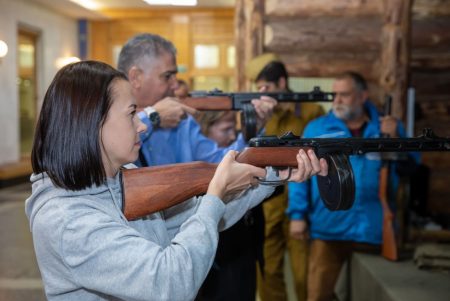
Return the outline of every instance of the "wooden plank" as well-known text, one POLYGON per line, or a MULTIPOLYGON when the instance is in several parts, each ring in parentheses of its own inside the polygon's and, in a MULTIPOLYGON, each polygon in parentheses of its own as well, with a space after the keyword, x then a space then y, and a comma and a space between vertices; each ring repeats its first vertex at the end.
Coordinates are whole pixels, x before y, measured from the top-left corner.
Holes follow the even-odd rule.
POLYGON ((386 94, 391 95, 393 100, 392 105, 392 115, 401 120, 405 112, 406 94, 406 90, 408 81, 409 53, 410 20, 411 0, 384 0, 385 5, 384 18, 384 24, 381 36, 381 43, 382 47, 381 54, 380 76, 379 81, 386 94))
POLYGON ((450 70, 429 70, 411 69, 411 75, 410 80, 411 86, 415 88, 417 97, 427 96, 432 96, 447 95, 448 99, 450 99, 450 70))
POLYGON ((329 0, 317 0, 313 1, 305 0, 266 0, 266 12, 267 16, 275 16, 280 17, 293 16, 297 17, 328 16, 372 16, 382 14, 382 7, 383 3, 379 1, 351 0, 341 0, 337 1, 329 0))
POLYGON ((450 52, 448 51, 437 52, 432 50, 415 50, 413 49, 411 54, 410 63, 410 67, 417 69, 432 70, 441 71, 445 71, 450 69, 450 52))
POLYGON ((441 50, 449 52, 450 48, 450 19, 447 15, 447 17, 437 17, 421 19, 412 19, 411 31, 412 37, 411 42, 411 46, 413 50, 420 49, 429 49, 435 51, 441 50))
POLYGON ((105 62, 112 65, 112 57, 110 49, 110 41, 109 28, 110 24, 109 21, 90 21, 89 24, 89 53, 88 58, 105 62))
POLYGON ((263 27, 264 5, 264 0, 237 0, 236 5, 236 21, 235 25, 236 31, 236 52, 238 57, 236 70, 237 86, 237 90, 249 90, 250 86, 250 82, 245 77, 244 71, 246 63, 254 57, 263 53, 263 27))
POLYGON ((352 52, 380 51, 380 32, 382 28, 382 21, 380 17, 374 17, 328 17, 302 18, 279 20, 270 20, 265 27, 265 48, 271 51, 284 52, 313 51, 352 52))
POLYGON ((434 1, 426 0, 414 0, 412 8, 412 12, 415 19, 420 18, 428 18, 436 16, 450 16, 450 0, 432 0, 434 1))
POLYGON ((245 14, 245 0, 236 0, 235 10, 236 9, 234 22, 235 34, 236 61, 236 65, 235 74, 236 81, 235 83, 237 91, 245 90, 246 84, 245 73, 244 73, 246 61, 245 48, 246 19, 245 14))
POLYGON ((350 55, 349 53, 336 55, 336 53, 328 52, 304 52, 300 53, 280 54, 282 61, 286 64, 288 71, 291 76, 316 77, 333 77, 345 71, 355 71, 365 76, 369 81, 377 79, 378 77, 377 65, 379 65, 376 54, 358 54, 350 55))

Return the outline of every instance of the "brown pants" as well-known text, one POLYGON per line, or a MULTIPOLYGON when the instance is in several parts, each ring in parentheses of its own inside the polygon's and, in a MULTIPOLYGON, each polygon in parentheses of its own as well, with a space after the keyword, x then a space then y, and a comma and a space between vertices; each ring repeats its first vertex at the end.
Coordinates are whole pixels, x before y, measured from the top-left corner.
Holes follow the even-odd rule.
POLYGON ((328 301, 333 300, 334 292, 334 288, 341 269, 345 261, 350 258, 353 251, 359 251, 371 253, 379 253, 380 246, 361 243, 357 243, 349 241, 332 241, 315 240, 311 241, 308 274, 308 283, 307 288, 308 296, 307 301, 328 301))
POLYGON ((266 201, 263 205, 265 220, 265 231, 264 254, 265 265, 264 268, 264 278, 258 270, 258 293, 261 301, 282 301, 287 300, 287 293, 284 274, 284 259, 287 250, 290 259, 295 289, 298 301, 302 301, 306 300, 306 283, 308 250, 308 243, 305 241, 294 240, 289 237, 289 220, 285 213, 287 202, 286 194, 283 194, 266 201))

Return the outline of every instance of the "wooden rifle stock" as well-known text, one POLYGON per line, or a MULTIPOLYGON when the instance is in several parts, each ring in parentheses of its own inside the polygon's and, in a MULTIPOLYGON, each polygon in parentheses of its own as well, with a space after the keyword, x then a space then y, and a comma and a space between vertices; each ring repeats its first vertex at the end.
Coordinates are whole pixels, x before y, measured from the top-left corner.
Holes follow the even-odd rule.
MULTIPOLYGON (((123 198, 123 208, 125 217, 129 220, 133 220, 170 207, 180 203, 192 197, 206 193, 210 182, 217 168, 217 164, 201 162, 193 162, 191 163, 184 163, 132 169, 124 169, 121 173, 121 178, 123 198)), ((301 147, 273 147, 271 148, 247 148, 236 156, 236 162, 245 163, 260 167, 272 166, 285 167, 297 167, 296 155, 301 147)), ((310 147, 304 147, 305 151, 310 147)))
MULTIPOLYGON (((382 245, 381 252, 383 257, 389 260, 395 261, 398 260, 398 250, 395 232, 394 227, 394 215, 389 205, 389 193, 388 189, 389 185, 389 161, 383 159, 382 166, 380 170, 379 181, 379 196, 382 208, 383 215, 382 234, 382 245)), ((384 109, 385 115, 390 115, 392 101, 392 97, 388 95, 385 100, 384 109)))
POLYGON ((203 111, 224 111, 233 110, 233 106, 232 99, 226 96, 212 96, 210 97, 188 97, 180 99, 180 102, 190 107, 203 111))
POLYGON ((122 170, 121 178, 123 198, 123 208, 125 217, 129 220, 133 220, 155 212, 163 210, 180 203, 194 196, 205 193, 217 167, 217 164, 201 162, 193 162, 191 163, 184 163, 122 170))
POLYGON ((385 166, 382 167, 380 171, 379 186, 379 197, 381 202, 383 215, 382 236, 382 247, 381 251, 384 258, 394 261, 398 260, 398 254, 396 238, 394 230, 394 215, 389 205, 388 200, 388 192, 389 172, 388 163, 384 162, 385 166))

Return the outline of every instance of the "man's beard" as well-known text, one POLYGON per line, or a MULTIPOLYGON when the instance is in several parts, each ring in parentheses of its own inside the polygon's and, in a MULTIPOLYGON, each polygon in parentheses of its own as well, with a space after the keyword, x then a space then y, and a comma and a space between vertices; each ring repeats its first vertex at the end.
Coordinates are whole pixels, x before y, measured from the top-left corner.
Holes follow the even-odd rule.
POLYGON ((337 105, 333 105, 333 112, 336 116, 338 118, 342 120, 349 121, 357 119, 363 114, 363 108, 360 106, 354 106, 342 104, 335 104, 337 105))

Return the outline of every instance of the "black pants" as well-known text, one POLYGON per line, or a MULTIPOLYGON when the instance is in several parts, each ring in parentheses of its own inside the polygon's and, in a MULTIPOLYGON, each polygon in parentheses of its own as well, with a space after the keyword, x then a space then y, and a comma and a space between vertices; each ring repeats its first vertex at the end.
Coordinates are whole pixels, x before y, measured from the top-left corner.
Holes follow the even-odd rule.
POLYGON ((223 301, 227 300, 240 301, 254 301, 256 297, 256 264, 262 260, 262 247, 264 235, 264 219, 261 204, 250 211, 238 222, 230 228, 224 231, 219 234, 219 243, 215 259, 212 267, 196 298, 197 301, 223 301))

